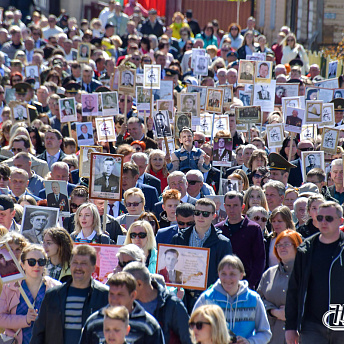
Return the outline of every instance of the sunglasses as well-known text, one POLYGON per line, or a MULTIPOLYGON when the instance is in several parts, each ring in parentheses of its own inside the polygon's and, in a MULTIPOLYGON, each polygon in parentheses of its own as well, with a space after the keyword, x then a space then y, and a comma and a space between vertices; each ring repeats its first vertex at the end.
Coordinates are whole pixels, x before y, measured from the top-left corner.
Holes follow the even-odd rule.
POLYGON ((288 243, 284 244, 276 244, 275 247, 278 248, 287 248, 293 246, 293 244, 291 243, 288 243))
POLYGON ((180 226, 185 226, 185 225, 189 227, 194 225, 196 223, 194 222, 185 222, 179 221, 176 223, 180 226))
POLYGON ((329 215, 324 216, 322 215, 317 215, 316 218, 318 222, 321 222, 325 220, 326 222, 330 223, 334 221, 334 217, 329 215))
POLYGON ((196 185, 197 183, 201 183, 201 181, 189 180, 187 181, 189 185, 196 185))
POLYGON ((127 202, 125 203, 126 207, 131 207, 132 206, 136 207, 141 203, 142 203, 142 201, 140 202, 127 202))
POLYGON ((47 262, 48 261, 44 258, 40 258, 37 260, 34 258, 29 258, 25 260, 27 261, 29 266, 34 267, 37 262, 40 267, 46 266, 47 262))
POLYGON ((132 232, 131 234, 130 232, 130 237, 131 239, 135 239, 137 236, 139 239, 143 239, 147 237, 147 233, 143 232, 137 233, 132 232))
POLYGON ((253 177, 256 178, 263 178, 263 175, 261 175, 257 173, 253 174, 253 177))
POLYGON ((140 61, 142 59, 138 58, 131 58, 131 60, 136 61, 140 61))
POLYGON ((77 209, 81 206, 74 203, 70 203, 70 208, 73 209, 77 209))
POLYGON ((197 217, 201 215, 201 213, 203 217, 207 218, 211 215, 215 213, 208 211, 194 210, 194 216, 198 216, 197 217))
POLYGON ((260 220, 263 222, 267 222, 269 220, 265 217, 255 216, 253 218, 255 222, 256 220, 256 222, 260 220))
POLYGON ((122 262, 118 261, 118 265, 122 268, 123 268, 128 264, 134 261, 122 262))
POLYGON ((210 323, 208 322, 204 322, 198 321, 200 322, 191 322, 189 323, 189 327, 190 329, 194 329, 196 327, 197 330, 201 330, 203 327, 203 325, 210 325, 210 323))

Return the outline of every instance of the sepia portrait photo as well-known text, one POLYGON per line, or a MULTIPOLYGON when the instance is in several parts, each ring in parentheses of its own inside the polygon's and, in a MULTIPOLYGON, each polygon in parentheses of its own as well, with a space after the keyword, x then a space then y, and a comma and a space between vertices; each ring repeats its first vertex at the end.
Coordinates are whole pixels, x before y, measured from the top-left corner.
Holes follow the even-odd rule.
POLYGON ((192 115, 191 113, 177 112, 176 111, 175 118, 175 123, 174 121, 175 131, 174 129, 175 138, 179 139, 179 132, 185 127, 191 128, 192 122, 192 118, 191 120, 192 115))
POLYGON ((126 94, 130 94, 134 95, 136 90, 136 70, 128 67, 126 66, 120 65, 118 68, 119 72, 119 76, 118 91, 126 94))
POLYGON ((23 102, 16 101, 12 101, 8 104, 11 109, 11 118, 13 122, 13 123, 20 122, 24 122, 29 125, 30 121, 30 120, 28 108, 28 104, 23 102))
POLYGON ((207 87, 205 86, 199 86, 191 85, 187 85, 187 93, 199 93, 200 95, 200 110, 205 110, 206 101, 207 95, 207 87))
POLYGON ((281 105, 282 103, 282 98, 287 97, 298 97, 299 93, 299 84, 287 83, 283 84, 276 84, 275 95, 275 105, 281 105))
POLYGON ((244 60, 240 60, 239 63, 238 79, 238 83, 248 84, 252 84, 254 83, 255 69, 255 62, 253 61, 244 60))
POLYGON ((198 116, 199 118, 200 110, 199 106, 200 94, 198 93, 178 93, 177 101, 178 103, 178 109, 180 112, 191 113, 192 113, 192 116, 196 117, 198 116))
POLYGON ((157 99, 156 104, 157 111, 168 111, 169 119, 170 119, 170 123, 173 123, 174 121, 174 104, 173 100, 158 100, 157 99))
POLYGON ((211 112, 216 113, 222 113, 223 105, 223 96, 224 92, 223 89, 215 88, 208 87, 207 94, 206 108, 205 110, 211 113, 211 112))
POLYGON ((90 58, 91 52, 91 44, 89 43, 80 42, 78 45, 77 61, 80 62, 88 63, 90 58))

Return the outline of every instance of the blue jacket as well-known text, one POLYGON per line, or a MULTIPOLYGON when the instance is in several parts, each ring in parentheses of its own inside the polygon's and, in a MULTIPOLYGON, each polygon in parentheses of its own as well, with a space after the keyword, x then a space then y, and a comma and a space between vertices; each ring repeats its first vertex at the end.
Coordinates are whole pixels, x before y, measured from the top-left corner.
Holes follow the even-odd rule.
POLYGON ((140 185, 139 187, 142 191, 145 197, 145 210, 151 212, 153 211, 155 203, 159 202, 158 201, 158 192, 156 188, 152 186, 146 185, 140 185))
POLYGON ((156 237, 156 241, 157 245, 160 244, 170 244, 174 235, 176 235, 178 232, 178 225, 174 225, 172 226, 166 227, 158 230, 156 237))

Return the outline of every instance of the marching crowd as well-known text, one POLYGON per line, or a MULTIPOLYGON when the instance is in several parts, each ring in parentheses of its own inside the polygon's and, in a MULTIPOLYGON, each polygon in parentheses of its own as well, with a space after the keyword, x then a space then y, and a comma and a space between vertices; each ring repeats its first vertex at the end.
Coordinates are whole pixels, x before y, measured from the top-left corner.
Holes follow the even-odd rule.
MULTIPOLYGON (((342 321, 340 309, 344 303, 342 289, 344 237, 343 224, 344 181, 342 155, 344 151, 343 119, 344 99, 340 97, 344 81, 341 75, 337 79, 338 98, 333 89, 334 129, 338 126, 339 136, 336 152, 325 151, 322 165, 314 158, 321 149, 322 131, 317 126, 309 137, 283 132, 282 148, 269 147, 265 125, 285 122, 279 99, 284 97, 276 87, 276 97, 270 100, 275 111, 262 111, 261 124, 239 129, 235 109, 245 105, 239 91, 251 92, 238 80, 239 61, 256 54, 273 64, 272 79, 279 84, 297 84, 300 103, 308 88, 323 80, 318 65, 309 65, 307 53, 287 26, 282 27, 275 42, 269 42, 255 27, 255 18, 249 16, 246 29, 235 23, 229 24, 226 33, 215 18, 201 29, 191 10, 174 13, 171 25, 167 25, 155 9, 146 9, 135 0, 131 0, 124 6, 114 0, 110 0, 97 19, 79 21, 62 10, 59 17, 12 7, 5 8, 0 28, 0 241, 8 245, 25 273, 25 278, 15 282, 3 283, 0 298, 0 326, 3 330, 2 339, 11 337, 19 344, 153 343, 250 344, 343 343, 344 333, 336 328, 342 321), (164 147, 165 141, 158 135, 151 115, 143 120, 135 94, 118 93, 118 113, 113 113, 116 142, 98 141, 95 118, 84 114, 91 106, 86 101, 86 110, 81 103, 82 95, 115 91, 115 67, 128 66, 141 75, 146 64, 161 66, 161 80, 172 80, 173 90, 168 99, 174 100, 171 123, 177 110, 178 96, 188 93, 187 86, 232 87, 231 102, 222 108, 229 126, 208 136, 197 126, 169 127, 176 145, 172 152, 164 147), (89 198, 89 178, 80 176, 81 158, 77 124, 91 120, 95 147, 100 145, 103 153, 122 155, 124 164, 120 173, 123 201, 107 201, 89 198), (182 288, 186 278, 176 268, 179 258, 178 246, 210 249, 205 290, 182 288), (120 244, 117 266, 104 284, 93 278, 97 261, 97 252, 91 244, 120 244), (60 99, 75 98, 77 123, 66 124, 61 121, 60 99), (209 62, 207 75, 199 76, 192 65, 192 53, 195 48, 204 49, 209 62), (60 218, 60 226, 49 226, 50 216, 44 207, 55 202, 57 208, 71 214, 60 218), (164 254, 166 268, 157 271, 158 244, 172 245, 164 254), (66 182, 68 195, 61 195, 59 183, 55 183, 51 201, 45 183, 49 180, 66 182), (24 206, 40 206, 28 216, 31 229, 22 231, 24 206), (13 105, 25 104, 28 119, 15 112, 13 105), (302 152, 314 152, 305 168, 302 152), (231 139, 232 151, 225 150, 222 138, 231 139), (27 66, 37 66, 39 76, 26 72, 27 66), (214 139, 218 139, 221 144, 215 160, 214 139), (226 190, 223 181, 227 179, 237 187, 226 190), (227 163, 218 168, 213 163, 222 160, 227 163), (80 50, 82 43, 91 50, 80 50)), ((110 191, 113 161, 104 161, 104 190, 110 191)), ((9 275, 13 269, 7 257, 0 253, 0 273, 2 277, 9 275)), ((253 70, 242 70, 241 80, 251 80, 253 70)), ((191 115, 199 118, 203 112, 191 115)))

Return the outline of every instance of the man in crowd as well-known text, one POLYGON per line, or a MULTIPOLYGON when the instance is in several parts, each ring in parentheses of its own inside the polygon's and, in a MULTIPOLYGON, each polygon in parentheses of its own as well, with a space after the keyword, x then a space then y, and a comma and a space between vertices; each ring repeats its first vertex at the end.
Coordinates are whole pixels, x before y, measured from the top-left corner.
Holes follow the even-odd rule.
POLYGON ((283 202, 285 194, 285 186, 282 182, 273 180, 270 181, 264 185, 264 190, 266 198, 270 212, 272 212, 274 209, 283 204, 283 202))
POLYGON ((331 166, 331 179, 332 179, 334 183, 335 184, 329 187, 330 195, 336 199, 339 203, 339 204, 343 204, 344 200, 344 196, 343 167, 343 163, 342 159, 336 159, 332 161, 331 166))

